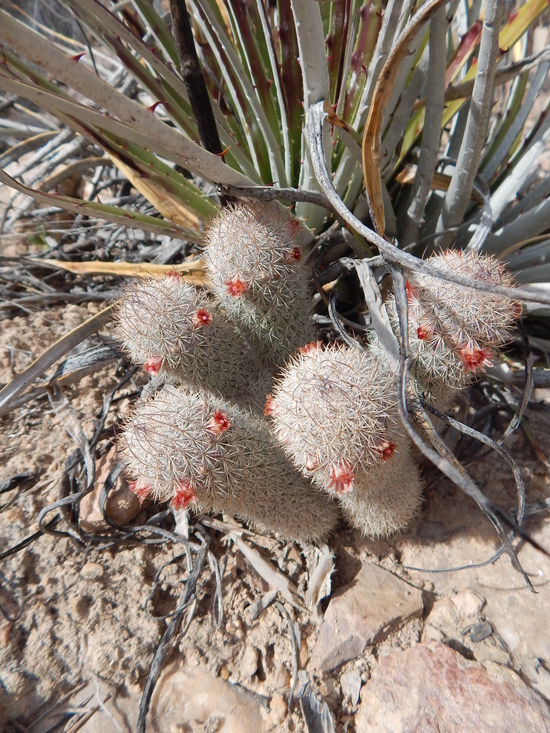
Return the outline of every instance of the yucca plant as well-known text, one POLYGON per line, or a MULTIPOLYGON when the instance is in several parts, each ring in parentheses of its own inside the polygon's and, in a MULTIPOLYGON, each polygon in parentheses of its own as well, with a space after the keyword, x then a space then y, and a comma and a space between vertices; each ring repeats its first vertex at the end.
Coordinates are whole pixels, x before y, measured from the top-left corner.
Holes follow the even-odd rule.
MULTIPOLYGON (((1 181, 45 204, 78 215, 81 225, 99 218, 155 239, 166 236, 200 245, 204 242, 204 231, 223 207, 239 198, 284 201, 307 229, 302 254, 315 256, 320 295, 328 302, 328 316, 344 338, 350 340, 336 306, 336 296, 358 320, 367 304, 372 328, 394 374, 399 374, 400 414, 415 442, 499 523, 496 512, 424 423, 436 451, 426 445, 409 421, 407 404, 408 310, 403 268, 415 278, 437 280, 535 305, 539 322, 548 316, 547 266, 550 185, 537 166, 546 154, 550 132, 548 110, 530 114, 550 66, 550 53, 534 27, 546 7, 546 0, 529 0, 504 19, 502 1, 488 0, 481 10, 466 2, 433 0, 423 5, 392 0, 384 7, 379 2, 282 0, 275 3, 207 0, 171 0, 169 9, 149 0, 110 3, 91 0, 65 2, 87 34, 85 45, 42 28, 33 29, 14 12, 0 11, 0 89, 48 113, 49 127, 2 154, 3 167, 18 161, 23 152, 36 151, 30 161, 0 175, 1 181), (99 169, 114 165, 153 208, 145 212, 96 198, 101 176, 94 176, 90 197, 82 199, 55 190, 65 178, 88 168, 99 169), (450 247, 498 256, 508 264, 523 287, 512 288, 508 278, 498 282, 422 259, 427 254, 450 247), (394 291, 394 328, 380 299, 379 284, 389 271, 394 291)), ((210 272, 214 291, 233 283, 240 297, 243 281, 216 281, 210 256, 210 272)), ((6 222, 13 225, 30 206, 24 202, 6 222)), ((205 284, 190 267, 180 277, 205 284)), ((520 314, 512 313, 504 329, 520 314)))
MULTIPOLYGON (((381 537, 405 526, 418 508, 422 484, 411 441, 487 513, 518 570, 509 529, 523 534, 524 492, 519 469, 501 444, 520 421, 533 382, 545 376, 528 359, 524 393, 511 426, 497 443, 437 411, 449 405, 449 390, 468 384, 473 373, 485 369, 511 335, 523 302, 530 345, 548 354, 550 183, 547 173, 550 113, 538 103, 550 68, 546 29, 539 25, 548 0, 528 0, 510 11, 502 1, 308 0, 61 0, 76 22, 64 26, 65 37, 13 3, 0 8, 0 122, 6 134, 0 153, 0 182, 15 189, 2 218, 0 231, 24 233, 39 249, 30 261, 80 274, 161 275, 165 278, 127 285, 118 301, 119 337, 136 363, 184 385, 145 393, 122 437, 123 456, 138 496, 169 500, 178 519, 187 506, 224 511, 289 537, 321 538, 334 527, 339 507, 350 524, 369 536, 381 537), (490 503, 430 423, 426 409, 497 451, 511 466, 520 496, 514 518, 490 503), (317 318, 320 338, 332 342, 337 334, 347 345, 312 343, 311 312, 317 318), (272 390, 263 419, 258 408, 266 388, 272 390), (314 298, 304 284, 309 277, 318 288, 314 298), (70 218, 52 223, 61 210, 70 218)), ((53 363, 106 320, 105 311, 56 344, 0 392, 0 415, 38 393, 25 389, 53 363)), ((204 544, 182 600, 163 637, 144 688, 137 731, 144 731, 148 705, 168 642, 178 627, 206 553, 204 544)), ((41 511, 39 525, 48 511, 78 500, 93 485, 93 463, 85 436, 77 436, 88 476, 86 488, 41 511)), ((34 282, 25 276, 9 293, 16 304, 34 282)), ((84 545, 96 540, 72 527, 84 545)), ((78 282, 67 299, 83 297, 78 282)), ((107 284, 97 297, 112 298, 107 284)))

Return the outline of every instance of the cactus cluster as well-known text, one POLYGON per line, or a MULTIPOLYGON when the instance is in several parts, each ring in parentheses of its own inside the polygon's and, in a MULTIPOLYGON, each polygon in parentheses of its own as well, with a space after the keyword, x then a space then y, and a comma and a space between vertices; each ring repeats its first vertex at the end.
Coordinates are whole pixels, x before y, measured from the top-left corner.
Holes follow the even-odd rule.
POLYGON ((135 481, 135 490, 138 496, 170 501, 175 508, 185 508, 191 504, 204 511, 221 511, 250 520, 257 526, 305 541, 321 539, 334 527, 337 518, 335 507, 293 468, 270 434, 266 424, 261 418, 204 392, 200 393, 168 385, 152 398, 139 405, 121 440, 121 454, 135 481))
MULTIPOLYGON (((471 383, 476 376, 492 363, 492 359, 509 339, 514 323, 522 313, 519 303, 494 293, 470 290, 447 281, 412 272, 406 282, 409 311, 409 348, 411 359, 411 371, 420 391, 433 398, 442 407, 452 398, 454 391, 471 383)), ((434 267, 490 285, 511 287, 513 282, 504 265, 494 257, 473 252, 447 250, 440 254, 433 255, 428 261, 434 267)), ((388 303, 388 309, 396 335, 398 330, 395 302, 392 295, 388 303)))
POLYGON ((403 527, 409 522, 419 505, 422 482, 418 470, 410 455, 408 441, 401 430, 397 407, 396 382, 384 362, 368 352, 341 345, 322 346, 318 341, 300 349, 297 356, 291 361, 266 404, 266 413, 272 416, 275 432, 296 467, 322 489, 338 498, 345 516, 351 524, 370 537, 386 536, 403 527))
MULTIPOLYGON (((223 511, 289 537, 306 541, 325 538, 336 525, 339 510, 351 525, 370 537, 386 536, 407 526, 421 502, 422 480, 398 415, 396 379, 376 338, 366 350, 315 341, 307 276, 302 259, 300 225, 279 207, 244 205, 229 206, 214 222, 207 235, 205 255, 212 293, 196 290, 176 276, 138 282, 124 289, 117 306, 117 331, 131 358, 152 372, 164 371, 169 384, 138 406, 121 439, 121 453, 138 495, 171 502, 174 508, 223 511), (263 416, 257 409, 268 393, 263 416)), ((519 304, 490 292, 484 294, 415 273, 407 277, 412 373, 418 392, 447 399, 454 389, 468 384, 507 340, 519 311, 519 304)), ((430 264, 491 285, 512 285, 511 278, 495 258, 468 252, 448 251, 430 258, 430 264)), ((397 335, 396 304, 391 296, 386 304, 397 335)))

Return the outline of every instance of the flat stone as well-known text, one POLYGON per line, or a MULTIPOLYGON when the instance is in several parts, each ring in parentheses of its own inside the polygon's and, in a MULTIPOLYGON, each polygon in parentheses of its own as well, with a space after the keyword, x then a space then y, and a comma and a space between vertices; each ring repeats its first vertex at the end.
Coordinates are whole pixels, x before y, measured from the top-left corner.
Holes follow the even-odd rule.
POLYGON ((150 725, 146 729, 152 733, 169 733, 173 731, 201 730, 223 731, 223 733, 259 733, 262 729, 262 718, 259 704, 255 698, 243 690, 219 678, 214 678, 204 671, 196 668, 191 670, 175 662, 164 671, 155 689, 151 704, 150 725))
POLYGON ((451 597, 452 602, 459 614, 463 618, 471 618, 479 615, 486 603, 485 598, 471 589, 465 589, 451 597))
POLYGON ((340 676, 340 683, 343 697, 348 700, 354 706, 358 704, 362 683, 361 673, 357 670, 353 670, 340 676))
MULTIPOLYGON (((79 525, 84 531, 92 533, 99 533, 111 530, 110 526, 103 518, 99 505, 99 501, 102 488, 108 476, 118 462, 117 449, 114 447, 97 461, 95 482, 93 491, 82 499, 80 506, 80 514, 79 525)), ((126 479, 121 473, 108 495, 105 507, 105 512, 108 518, 115 523, 123 525, 128 523, 136 516, 140 509, 139 499, 130 490, 126 479)))
POLYGON ((372 564, 366 564, 352 582, 336 591, 329 604, 312 657, 312 664, 318 670, 326 672, 360 656, 368 645, 375 644, 387 637, 389 633, 402 625, 409 619, 422 615, 423 605, 421 592, 384 569, 372 564))
POLYGON ((467 660, 457 652, 436 641, 431 641, 403 651, 383 657, 368 683, 363 688, 360 707, 356 717, 356 729, 362 733, 450 733, 457 731, 465 733, 516 733, 523 730, 532 733, 547 733, 550 726, 550 708, 540 697, 526 686, 517 674, 510 669, 490 662, 483 665, 467 660))
POLYGON ((82 568, 80 572, 81 577, 86 580, 97 580, 101 578, 104 574, 104 570, 103 566, 97 563, 93 562, 87 562, 82 568))
POLYGON ((257 648, 252 646, 247 646, 244 653, 239 666, 240 679, 249 679, 255 675, 258 669, 259 659, 259 652, 257 648))

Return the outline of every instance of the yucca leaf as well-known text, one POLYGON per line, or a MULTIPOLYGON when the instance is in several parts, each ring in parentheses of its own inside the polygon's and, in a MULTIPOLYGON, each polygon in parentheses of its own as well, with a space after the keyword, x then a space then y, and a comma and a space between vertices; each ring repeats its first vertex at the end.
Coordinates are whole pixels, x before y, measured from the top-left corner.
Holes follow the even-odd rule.
POLYGON ((289 131, 290 183, 295 187, 299 185, 302 133, 301 134, 303 109, 302 103, 303 95, 303 84, 300 67, 297 61, 299 53, 294 22, 290 0, 277 0, 278 24, 276 31, 278 38, 278 43, 275 47, 281 78, 281 85, 289 131))
POLYGON ((257 97, 252 84, 235 51, 225 31, 208 1, 195 0, 192 4, 194 11, 194 18, 201 32, 209 43, 229 92, 231 102, 239 118, 247 137, 250 154, 254 156, 264 182, 272 182, 282 186, 286 184, 286 176, 280 146, 272 130, 265 113, 257 97))
MULTIPOLYGON (((304 110, 306 114, 310 106, 322 100, 328 100, 330 95, 330 85, 327 62, 325 52, 324 34, 321 13, 317 4, 312 4, 306 0, 291 0, 291 5, 295 26, 299 52, 300 66, 302 74, 304 101, 304 110)), ((318 184, 312 166, 305 140, 303 140, 302 149, 302 166, 299 187, 308 190, 318 190, 318 184)), ((325 216, 325 212, 320 209, 309 204, 298 204, 296 208, 297 215, 303 218, 311 229, 315 229, 320 225, 325 216)), ((327 140, 325 152, 329 160, 331 152, 330 141, 327 140)))
MULTIPOLYGON (((241 185, 253 185, 252 181, 223 163, 221 157, 210 154, 188 139, 156 118, 153 112, 140 108, 134 123, 135 127, 117 121, 109 116, 95 111, 86 106, 23 82, 14 81, 2 76, 0 67, 0 88, 28 99, 58 117, 71 119, 71 128, 81 131, 83 122, 98 131, 100 140, 102 132, 108 132, 141 146, 179 164, 184 168, 216 184, 241 185)), ((97 135, 92 141, 98 142, 97 135)))
POLYGON ((157 12, 154 6, 154 3, 149 0, 132 0, 134 6, 147 27, 151 32, 165 54, 176 67, 178 64, 178 57, 173 36, 169 28, 157 12))
POLYGON ((97 217, 126 227, 130 226, 157 234, 162 234, 194 242, 201 242, 202 238, 196 231, 179 226, 171 222, 148 215, 111 206, 92 201, 87 201, 57 194, 47 193, 31 189, 12 178, 4 170, 0 169, 0 181, 14 189, 29 196, 42 203, 55 206, 74 214, 92 217, 97 217))
POLYGON ((385 226, 381 174, 381 156, 380 152, 382 125, 385 110, 391 98, 394 85, 400 70, 400 66, 408 53, 409 44, 425 24, 446 0, 432 0, 418 11, 406 27, 393 48, 376 83, 363 136, 362 151, 364 184, 368 195, 373 222, 379 234, 383 237, 385 226))

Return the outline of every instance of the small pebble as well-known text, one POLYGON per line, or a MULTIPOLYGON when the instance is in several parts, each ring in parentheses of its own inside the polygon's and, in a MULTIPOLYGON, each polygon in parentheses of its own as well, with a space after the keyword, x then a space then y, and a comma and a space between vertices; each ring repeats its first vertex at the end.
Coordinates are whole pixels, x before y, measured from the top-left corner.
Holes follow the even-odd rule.
POLYGON ((465 589, 451 597, 451 601, 462 618, 470 618, 478 615, 486 604, 486 600, 481 595, 470 589, 465 589))
POLYGON ((259 655, 258 649, 252 646, 247 646, 241 660, 239 669, 241 677, 244 679, 253 677, 256 673, 258 669, 259 655))
POLYGON ((353 670, 344 674, 340 678, 340 683, 343 697, 348 700, 353 706, 357 705, 360 695, 362 683, 362 676, 358 670, 353 670))
POLYGON ((97 563, 93 562, 87 562, 82 568, 80 572, 81 577, 86 580, 97 580, 101 578, 104 574, 104 570, 103 566, 97 563))
POLYGON ((269 703, 270 715, 270 722, 276 725, 280 725, 285 719, 287 715, 287 704, 284 698, 279 695, 274 695, 269 703))

